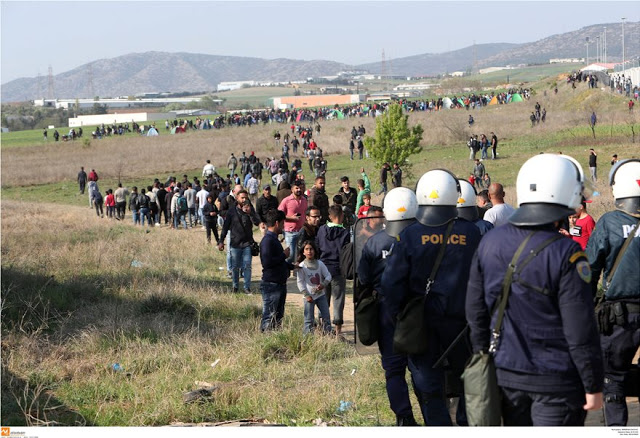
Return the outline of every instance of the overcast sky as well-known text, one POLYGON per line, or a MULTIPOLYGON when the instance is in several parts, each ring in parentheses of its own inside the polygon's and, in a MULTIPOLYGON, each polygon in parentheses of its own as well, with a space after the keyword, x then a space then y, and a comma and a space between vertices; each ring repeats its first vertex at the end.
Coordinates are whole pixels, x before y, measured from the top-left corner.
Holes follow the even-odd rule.
POLYGON ((624 15, 628 21, 640 21, 640 8, 637 1, 571 1, 567 2, 481 1, 411 1, 407 2, 357 1, 347 2, 305 1, 230 1, 226 2, 204 1, 189 2, 160 0, 131 2, 96 1, 1 1, 1 84, 22 77, 47 76, 49 65, 58 74, 98 59, 110 58, 135 52, 157 51, 180 52, 267 58, 320 59, 356 64, 380 61, 384 48, 386 60, 425 53, 439 53, 466 47, 474 44, 503 42, 514 43, 532 42, 556 34, 575 30, 588 25, 619 22, 624 15))

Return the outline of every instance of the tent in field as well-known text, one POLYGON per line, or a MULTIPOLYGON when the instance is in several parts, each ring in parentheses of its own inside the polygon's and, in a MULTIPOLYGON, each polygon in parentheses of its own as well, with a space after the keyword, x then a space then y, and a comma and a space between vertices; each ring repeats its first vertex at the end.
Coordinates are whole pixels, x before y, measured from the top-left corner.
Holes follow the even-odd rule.
POLYGON ((497 105, 498 103, 497 96, 494 96, 490 101, 488 104, 489 105, 497 105))
POLYGON ((151 127, 148 131, 146 135, 149 136, 157 136, 159 135, 157 130, 153 127, 151 127))
POLYGON ((444 97, 442 100, 443 104, 443 108, 448 109, 450 109, 452 105, 452 100, 448 97, 444 97))
POLYGON ((459 104, 462 106, 466 106, 464 100, 461 98, 459 98, 457 99, 459 104))
POLYGON ((523 100, 520 94, 516 93, 512 95, 511 102, 522 102, 523 100))

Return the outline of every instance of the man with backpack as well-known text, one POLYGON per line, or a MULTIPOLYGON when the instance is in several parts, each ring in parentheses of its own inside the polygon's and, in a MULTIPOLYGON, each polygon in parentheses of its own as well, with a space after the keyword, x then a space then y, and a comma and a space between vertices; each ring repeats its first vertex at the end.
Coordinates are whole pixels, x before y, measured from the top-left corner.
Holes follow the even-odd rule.
POLYGON ((186 198, 180 194, 180 190, 177 186, 174 190, 174 194, 171 203, 171 210, 173 214, 174 222, 174 228, 177 230, 181 221, 183 225, 185 230, 187 229, 186 216, 188 209, 188 204, 186 198))
POLYGON ((140 207, 140 203, 138 197, 139 195, 137 191, 137 186, 132 187, 132 192, 130 197, 129 206, 129 210, 131 211, 134 225, 138 225, 140 222, 140 212, 139 214, 140 207))

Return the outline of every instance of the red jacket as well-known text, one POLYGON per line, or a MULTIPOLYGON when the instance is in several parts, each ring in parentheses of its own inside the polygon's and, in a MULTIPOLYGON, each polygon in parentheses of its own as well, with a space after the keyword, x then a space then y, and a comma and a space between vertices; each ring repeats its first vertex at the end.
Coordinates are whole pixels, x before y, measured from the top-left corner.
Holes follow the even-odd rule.
POLYGON ((88 181, 98 181, 99 178, 97 174, 93 169, 89 174, 88 177, 88 181))
POLYGON ((115 198, 114 194, 110 194, 106 196, 105 201, 105 206, 109 207, 113 207, 117 204, 115 202, 115 198))

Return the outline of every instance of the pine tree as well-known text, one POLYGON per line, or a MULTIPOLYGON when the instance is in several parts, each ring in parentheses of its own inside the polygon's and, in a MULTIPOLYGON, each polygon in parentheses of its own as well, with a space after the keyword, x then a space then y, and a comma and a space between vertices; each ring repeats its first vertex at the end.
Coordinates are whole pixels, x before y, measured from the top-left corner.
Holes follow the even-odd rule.
POLYGON ((376 118, 376 127, 374 136, 365 138, 365 144, 370 155, 375 161, 377 167, 381 167, 385 162, 390 164, 397 163, 402 167, 405 174, 410 174, 411 163, 406 160, 411 156, 419 153, 423 150, 420 144, 424 130, 419 123, 411 128, 408 125, 408 115, 403 114, 402 106, 398 104, 394 104, 389 106, 385 114, 376 118))

